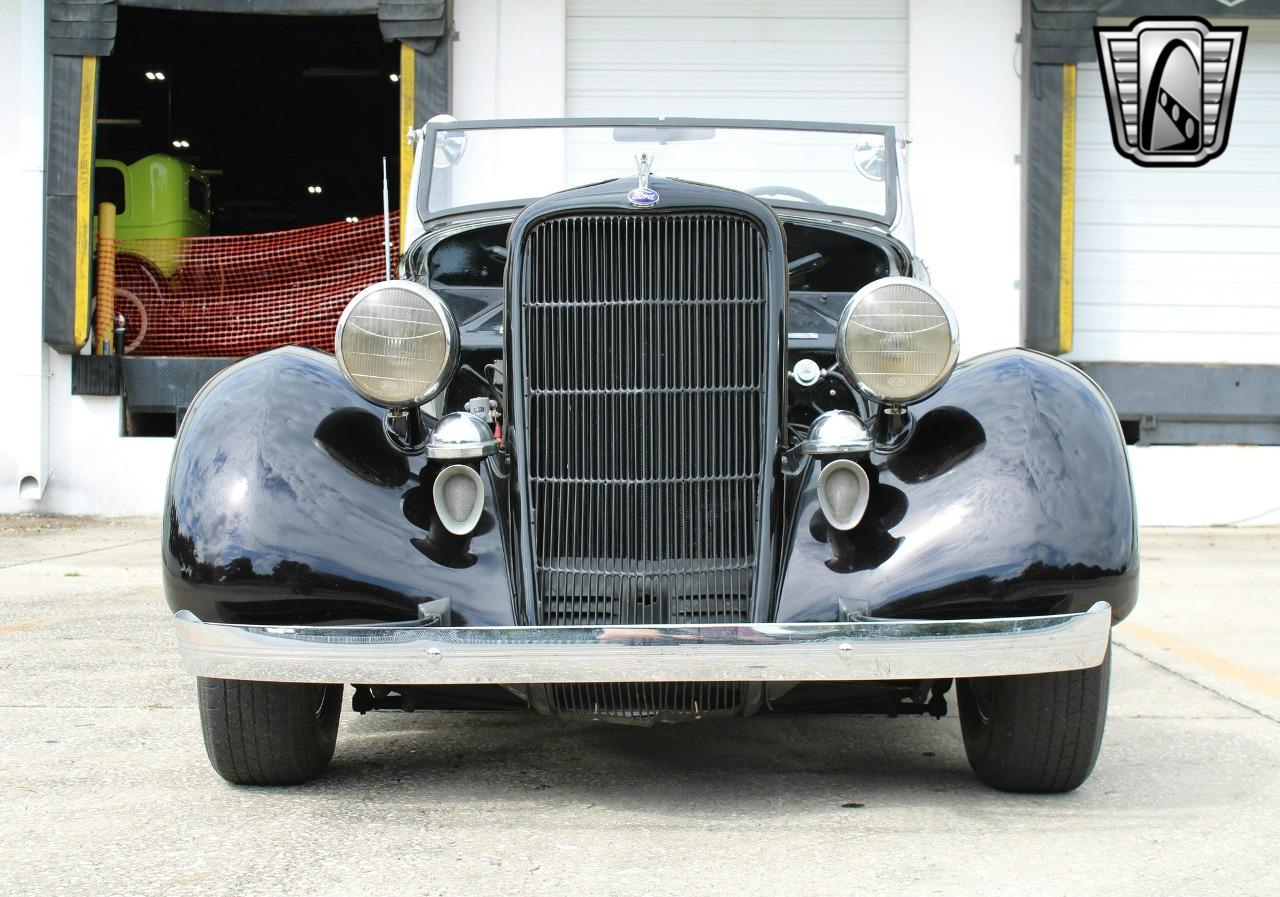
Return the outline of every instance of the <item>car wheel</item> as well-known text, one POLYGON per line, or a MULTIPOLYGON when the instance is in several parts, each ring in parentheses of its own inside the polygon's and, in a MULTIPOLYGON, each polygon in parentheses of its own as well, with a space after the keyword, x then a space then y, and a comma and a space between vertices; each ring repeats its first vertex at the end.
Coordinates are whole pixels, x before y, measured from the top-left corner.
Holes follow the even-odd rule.
POLYGON ((1029 793, 1056 793, 1074 790, 1088 778, 1096 762, 1104 730, 1109 688, 1110 647, 1100 665, 1089 669, 1050 673, 958 680, 958 697, 964 744, 971 767, 980 780, 1000 790, 1029 793))
POLYGON ((202 678, 198 679, 198 700, 205 746, 211 764, 221 777, 235 784, 286 785, 302 783, 320 775, 330 762, 335 748, 344 686, 264 682, 202 678))

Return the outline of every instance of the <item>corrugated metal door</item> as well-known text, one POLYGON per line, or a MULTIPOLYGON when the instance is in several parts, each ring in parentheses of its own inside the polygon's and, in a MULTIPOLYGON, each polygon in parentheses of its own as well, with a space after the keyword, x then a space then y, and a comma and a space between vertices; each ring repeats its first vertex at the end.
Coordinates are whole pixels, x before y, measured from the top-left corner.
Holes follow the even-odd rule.
POLYGON ((1098 65, 1081 65, 1078 72, 1073 351, 1066 357, 1083 361, 1280 363, 1280 22, 1251 20, 1229 141, 1225 154, 1197 169, 1145 169, 1120 156, 1113 148, 1098 65))
POLYGON ((905 127, 907 119, 907 0, 850 3, 843 0, 645 0, 636 4, 605 0, 567 0, 567 113, 572 116, 637 115, 687 115, 879 123, 905 127))

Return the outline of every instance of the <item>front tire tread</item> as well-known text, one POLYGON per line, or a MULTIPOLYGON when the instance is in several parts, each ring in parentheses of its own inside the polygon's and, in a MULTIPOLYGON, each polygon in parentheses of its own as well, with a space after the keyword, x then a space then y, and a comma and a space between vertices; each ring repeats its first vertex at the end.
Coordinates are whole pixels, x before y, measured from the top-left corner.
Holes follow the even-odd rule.
POLYGON ((316 685, 199 678, 198 699, 204 742, 210 763, 223 778, 235 784, 272 785, 299 784, 319 776, 328 765, 334 752, 342 698, 342 685, 316 685))
POLYGON ((1096 762, 1104 730, 1109 686, 1110 649, 1101 665, 1093 668, 1052 673, 1000 677, 984 680, 961 680, 958 685, 962 730, 968 760, 979 779, 1000 790, 1027 793, 1059 793, 1075 789, 1088 778, 1096 762), (988 718, 979 709, 978 689, 985 689, 988 718))

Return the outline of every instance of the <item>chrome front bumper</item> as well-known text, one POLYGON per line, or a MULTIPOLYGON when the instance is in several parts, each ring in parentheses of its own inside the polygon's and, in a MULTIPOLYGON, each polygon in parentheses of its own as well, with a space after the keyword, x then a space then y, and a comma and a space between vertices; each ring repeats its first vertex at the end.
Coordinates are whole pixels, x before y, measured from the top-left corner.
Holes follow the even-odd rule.
POLYGON ((260 626, 206 623, 184 610, 174 616, 182 658, 188 672, 205 677, 267 681, 401 685, 701 681, 841 681, 960 678, 1050 672, 1094 667, 1102 662, 1108 645, 1111 617, 1109 604, 1100 601, 1084 613, 1033 617, 943 621, 896 620, 837 623, 469 628, 260 626))

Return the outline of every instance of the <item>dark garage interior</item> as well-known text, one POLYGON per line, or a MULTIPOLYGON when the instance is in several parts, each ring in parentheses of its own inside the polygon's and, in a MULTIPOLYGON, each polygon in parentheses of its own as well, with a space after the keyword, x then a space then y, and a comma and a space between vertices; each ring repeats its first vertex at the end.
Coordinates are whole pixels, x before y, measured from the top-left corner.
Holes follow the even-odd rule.
POLYGON ((188 161, 209 175, 213 200, 212 234, 241 234, 288 229, 381 213, 381 158, 386 155, 393 208, 398 205, 399 129, 399 44, 384 41, 376 16, 249 15, 121 7, 114 53, 102 59, 96 157, 130 163, 152 153, 167 153, 188 161))

